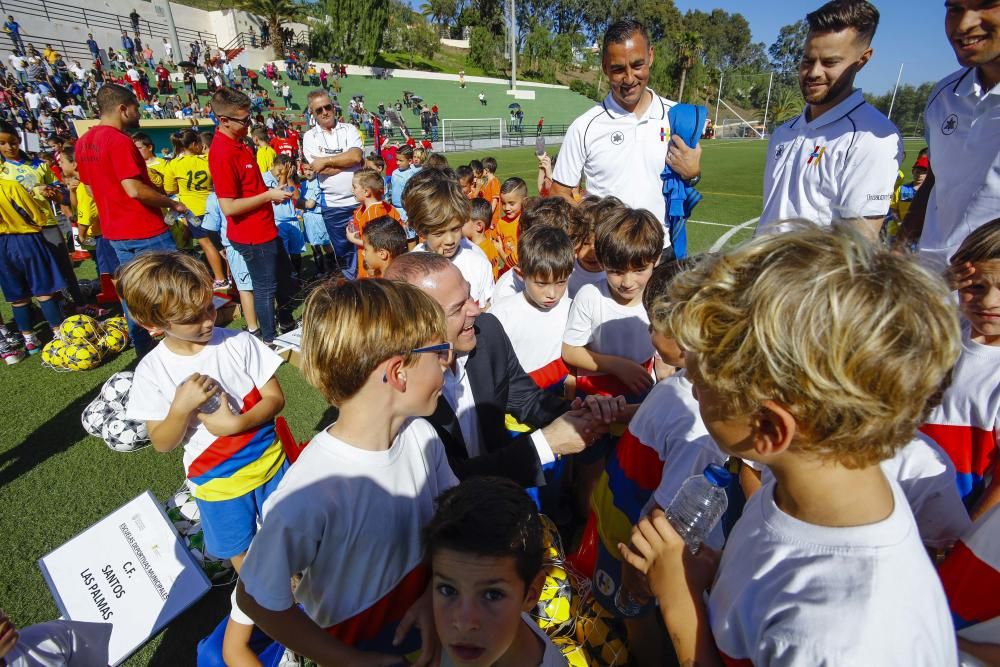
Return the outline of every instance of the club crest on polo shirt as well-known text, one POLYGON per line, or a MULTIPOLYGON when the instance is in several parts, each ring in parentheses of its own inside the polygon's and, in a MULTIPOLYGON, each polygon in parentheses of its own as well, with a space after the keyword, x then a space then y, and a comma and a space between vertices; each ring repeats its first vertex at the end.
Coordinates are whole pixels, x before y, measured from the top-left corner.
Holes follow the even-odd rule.
POLYGON ((775 156, 775 160, 780 159, 784 153, 786 148, 786 144, 779 144, 776 149, 775 156))
POLYGON ((945 135, 950 135, 956 131, 958 124, 958 116, 955 114, 950 114, 945 120, 941 127, 941 132, 945 135))
POLYGON ((816 145, 811 153, 807 162, 807 166, 818 167, 825 153, 825 146, 816 145))
POLYGON ((610 139, 613 145, 619 145, 623 143, 624 139, 624 134, 620 131, 616 131, 611 134, 610 139))

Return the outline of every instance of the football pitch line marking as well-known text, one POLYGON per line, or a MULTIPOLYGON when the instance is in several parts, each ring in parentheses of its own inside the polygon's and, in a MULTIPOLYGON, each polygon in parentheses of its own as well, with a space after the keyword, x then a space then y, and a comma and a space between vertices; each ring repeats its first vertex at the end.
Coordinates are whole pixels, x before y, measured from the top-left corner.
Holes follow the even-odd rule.
POLYGON ((731 238, 740 231, 754 225, 759 221, 759 217, 744 222, 732 228, 723 234, 711 247, 710 252, 717 252, 722 249, 729 240, 731 238))
POLYGON ((719 226, 729 228, 735 227, 737 225, 731 224, 708 221, 692 220, 687 220, 688 224, 702 224, 706 225, 719 226))

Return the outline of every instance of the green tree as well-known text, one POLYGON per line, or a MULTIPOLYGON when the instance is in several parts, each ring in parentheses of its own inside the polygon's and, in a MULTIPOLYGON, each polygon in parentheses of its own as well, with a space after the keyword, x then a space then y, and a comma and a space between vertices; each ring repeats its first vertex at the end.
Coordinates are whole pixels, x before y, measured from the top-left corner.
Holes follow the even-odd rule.
POLYGON ((409 57, 409 62, 411 69, 413 66, 413 58, 415 54, 421 56, 426 59, 430 60, 437 51, 440 44, 440 39, 438 33, 433 28, 423 21, 421 21, 411 26, 410 26, 406 36, 407 50, 409 57))
POLYGON ((780 29, 778 38, 768 49, 773 67, 779 71, 786 72, 797 70, 801 59, 808 30, 808 23, 804 20, 799 20, 798 22, 784 26, 780 29))
POLYGON ((494 32, 483 26, 476 26, 472 31, 470 37, 470 50, 467 56, 467 63, 482 68, 487 74, 499 74, 503 66, 505 45, 502 35, 494 32))
POLYGON ((456 18, 459 8, 457 0, 428 0, 421 5, 421 13, 438 26, 439 31, 445 32, 456 18))
POLYGON ((772 97, 767 122, 771 127, 775 127, 781 124, 797 115, 802 111, 804 104, 800 94, 795 91, 785 88, 772 97))
POLYGON ((694 66, 696 61, 704 47, 701 36, 698 32, 685 31, 680 37, 677 43, 677 48, 678 60, 681 70, 679 87, 677 95, 677 101, 683 101, 684 90, 688 73, 694 66))
POLYGON ((305 6, 294 0, 237 0, 233 5, 235 9, 240 9, 260 17, 268 24, 269 32, 272 37, 271 42, 276 60, 284 58, 284 43, 278 36, 283 24, 299 21, 308 13, 305 6))
POLYGON ((362 65, 373 65, 381 49, 390 12, 390 0, 322 0, 321 7, 324 19, 312 32, 311 37, 313 54, 316 58, 356 63, 362 65))

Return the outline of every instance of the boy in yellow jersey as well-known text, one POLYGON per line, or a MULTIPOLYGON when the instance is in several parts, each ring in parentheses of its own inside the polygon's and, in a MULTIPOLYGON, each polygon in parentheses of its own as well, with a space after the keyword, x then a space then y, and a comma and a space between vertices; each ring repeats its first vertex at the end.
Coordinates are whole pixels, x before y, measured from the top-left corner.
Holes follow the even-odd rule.
POLYGON ((20 136, 16 128, 5 122, 0 122, 0 180, 14 181, 20 184, 32 195, 43 215, 42 231, 43 239, 51 246, 63 280, 75 304, 81 307, 85 302, 79 288, 66 242, 58 226, 52 202, 63 203, 63 194, 58 180, 46 162, 40 159, 32 159, 21 149, 20 136))
POLYGON ((62 322, 63 314, 58 300, 53 298, 65 287, 52 247, 42 237, 41 231, 47 215, 28 190, 14 180, 0 179, 0 289, 13 310, 14 319, 23 337, 29 355, 41 352, 42 344, 34 332, 30 304, 32 296, 36 298, 46 320, 55 332, 62 322))
POLYGON ((262 127, 254 129, 251 136, 256 148, 256 159, 259 167, 262 174, 270 171, 277 153, 270 145, 266 129, 262 127))
POLYGON ((191 211, 186 215, 188 231, 200 246, 213 273, 213 290, 224 290, 229 288, 225 262, 218 249, 221 244, 221 238, 217 233, 202 228, 202 222, 205 212, 207 199, 212 190, 212 182, 207 157, 204 153, 204 146, 198 132, 191 129, 174 132, 171 139, 175 150, 175 158, 167 164, 163 172, 163 188, 167 195, 177 194, 179 199, 191 211))
POLYGON ((95 242, 94 258, 98 275, 105 274, 114 275, 120 263, 110 241, 104 239, 100 224, 96 203, 87 188, 79 179, 74 147, 68 146, 62 150, 59 160, 59 165, 70 193, 70 203, 75 215, 81 243, 87 243, 89 239, 95 242))

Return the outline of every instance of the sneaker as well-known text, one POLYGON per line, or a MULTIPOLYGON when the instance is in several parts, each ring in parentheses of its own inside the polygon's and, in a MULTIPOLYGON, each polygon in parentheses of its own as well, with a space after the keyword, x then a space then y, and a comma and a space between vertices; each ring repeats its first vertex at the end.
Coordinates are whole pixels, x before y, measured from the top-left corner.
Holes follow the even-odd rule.
POLYGON ((252 336, 263 342, 262 332, 260 328, 252 330, 247 329, 247 332, 252 336))
POLYGON ((213 280, 213 291, 228 291, 231 287, 231 282, 228 280, 213 280))
POLYGON ((74 250, 70 255, 71 261, 76 262, 80 262, 85 261, 91 259, 91 255, 88 251, 82 250, 74 250))
POLYGON ((12 337, 0 336, 0 356, 7 365, 14 365, 23 359, 25 355, 23 345, 16 345, 12 337))
POLYGON ((32 334, 23 334, 24 341, 26 350, 28 355, 32 356, 41 352, 43 345, 36 335, 32 334))

